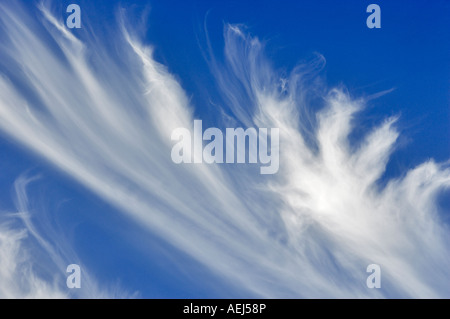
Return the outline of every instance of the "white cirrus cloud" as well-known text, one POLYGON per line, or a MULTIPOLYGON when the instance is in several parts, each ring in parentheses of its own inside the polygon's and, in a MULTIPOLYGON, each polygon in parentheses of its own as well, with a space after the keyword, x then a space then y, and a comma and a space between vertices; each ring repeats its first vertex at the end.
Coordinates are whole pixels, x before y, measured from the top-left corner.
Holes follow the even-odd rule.
MULTIPOLYGON (((365 100, 351 99, 342 89, 323 90, 314 80, 314 72, 323 66, 324 58, 320 56, 309 64, 297 67, 287 76, 282 77, 263 55, 264 45, 256 38, 247 35, 240 25, 225 25, 225 60, 222 64, 210 55, 209 62, 227 107, 216 111, 224 125, 280 128, 280 169, 277 175, 261 177, 252 167, 203 164, 177 165, 170 160, 172 130, 178 127, 192 128, 194 107, 176 78, 152 57, 152 47, 141 42, 126 22, 123 11, 119 15, 120 35, 101 41, 92 30, 75 38, 44 4, 39 6, 38 19, 18 4, 2 3, 0 7, 0 33, 5 39, 0 48, 2 75, 0 79, 0 129, 19 143, 44 158, 134 220, 252 296, 267 297, 449 297, 450 275, 449 232, 437 205, 437 196, 450 185, 449 165, 427 161, 381 187, 377 184, 395 147, 398 133, 395 127, 396 118, 388 118, 352 148, 348 138, 365 100), (366 266, 372 263, 380 264, 382 270, 383 289, 366 288, 366 266), (321 94, 326 106, 315 114, 309 106, 308 93, 312 91, 321 94), (116 51, 110 50, 107 41, 114 42, 116 51)), ((18 259, 23 232, 4 226, 0 233, 1 273, 11 283, 0 290, 4 296, 16 296, 13 279, 17 279, 9 263, 18 259)), ((37 296, 60 296, 60 292, 48 288, 48 281, 33 286, 37 296)))
POLYGON ((0 298, 32 298, 36 299, 49 298, 126 298, 139 297, 138 293, 131 294, 116 284, 100 285, 80 259, 60 229, 53 227, 49 216, 42 207, 32 206, 29 201, 28 190, 30 183, 35 182, 38 178, 30 178, 23 175, 16 179, 14 186, 16 212, 2 213, 0 221, 0 298), (67 273, 67 266, 75 262, 81 267, 81 281, 82 287, 78 289, 69 289, 65 282, 70 273, 67 273), (35 221, 39 221, 40 230, 35 226, 35 221))

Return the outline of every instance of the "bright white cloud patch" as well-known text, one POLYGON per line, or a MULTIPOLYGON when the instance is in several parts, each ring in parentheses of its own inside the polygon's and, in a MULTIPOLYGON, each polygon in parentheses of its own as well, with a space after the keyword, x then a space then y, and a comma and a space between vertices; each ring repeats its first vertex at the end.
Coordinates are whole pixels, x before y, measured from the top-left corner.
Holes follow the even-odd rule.
MULTIPOLYGON (((171 161, 171 132, 178 127, 192 128, 194 109, 181 86, 165 67, 153 59, 151 48, 141 43, 121 18, 122 34, 109 41, 116 41, 121 52, 113 52, 93 35, 85 34, 82 40, 75 37, 42 5, 39 20, 32 18, 24 9, 14 5, 2 3, 0 7, 0 30, 3 40, 0 50, 2 75, 0 79, 0 128, 18 142, 44 158, 157 235, 202 263, 252 296, 273 297, 449 297, 450 275, 449 230, 441 220, 435 197, 450 184, 449 167, 429 161, 393 180, 380 190, 376 183, 383 173, 398 136, 394 118, 387 119, 364 138, 356 149, 349 146, 348 136, 365 101, 354 101, 342 90, 334 89, 323 94, 327 106, 317 114, 317 123, 311 126, 307 92, 318 88, 308 78, 311 69, 320 68, 322 57, 309 66, 295 68, 288 77, 281 77, 264 57, 262 42, 246 35, 239 26, 225 26, 225 61, 223 66, 212 57, 210 63, 231 114, 224 116, 225 110, 216 110, 225 122, 243 123, 246 127, 276 127, 280 129, 280 169, 277 175, 262 177, 255 170, 210 164, 178 165, 171 161), (382 268, 382 289, 368 289, 366 267, 374 262, 382 268)), ((18 287, 14 264, 21 262, 23 248, 20 244, 25 233, 4 224, 0 230, 0 274, 9 283, 0 288, 3 296, 60 296, 60 291, 49 288, 53 283, 32 276, 25 290, 18 287)))
POLYGON ((36 275, 33 270, 33 262, 28 251, 27 252, 21 242, 26 238, 27 234, 25 229, 19 231, 10 229, 10 225, 5 224, 0 227, 0 279, 1 283, 0 290, 0 298, 64 298, 68 296, 58 287, 53 286, 51 282, 47 282, 36 275))

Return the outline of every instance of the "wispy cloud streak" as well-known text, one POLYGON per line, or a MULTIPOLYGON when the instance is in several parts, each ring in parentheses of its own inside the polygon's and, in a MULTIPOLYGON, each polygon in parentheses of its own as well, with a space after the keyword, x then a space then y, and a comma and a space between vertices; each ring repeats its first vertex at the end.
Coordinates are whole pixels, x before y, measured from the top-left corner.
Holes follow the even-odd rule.
MULTIPOLYGON (((40 7, 40 19, 35 19, 20 6, 1 3, 0 8, 0 35, 7 38, 0 50, 4 75, 0 79, 0 129, 20 143, 47 160, 157 235, 248 292, 249 296, 282 297, 448 297, 450 256, 448 227, 442 223, 436 199, 438 194, 450 184, 449 167, 429 161, 392 180, 381 191, 376 183, 383 173, 398 136, 394 118, 389 118, 369 133, 356 148, 350 146, 348 137, 365 101, 352 99, 340 88, 323 93, 324 107, 314 116, 308 105, 307 91, 318 91, 310 73, 322 67, 324 60, 320 55, 311 65, 296 67, 288 77, 280 77, 263 55, 263 44, 256 38, 246 35, 240 26, 230 25, 225 26, 225 62, 221 64, 211 58, 210 63, 227 105, 226 110, 218 110, 216 114, 230 113, 222 119, 249 126, 280 128, 280 171, 276 176, 262 177, 252 169, 210 165, 175 165, 170 158, 172 130, 178 127, 193 128, 193 108, 184 90, 164 66, 152 59, 152 49, 134 36, 123 15, 119 19, 122 33, 109 41, 116 41, 119 52, 113 52, 93 34, 84 33, 82 39, 76 38, 44 5, 40 7), (383 268, 383 290, 370 290, 365 285, 366 265, 377 262, 383 268)), ((22 233, 5 230, 3 237, 11 242, 16 252, 22 233)))
POLYGON ((17 178, 14 185, 15 201, 17 211, 12 213, 1 213, 0 218, 0 298, 56 298, 60 299, 67 298, 127 298, 140 296, 136 293, 131 294, 115 283, 104 284, 100 285, 81 261, 62 230, 51 226, 53 224, 48 213, 40 207, 31 207, 27 190, 30 184, 37 181, 38 177, 28 178, 24 175, 17 178), (75 262, 82 267, 82 289, 70 289, 66 286, 67 266, 75 262), (35 221, 39 221, 40 230, 35 226, 35 221), (35 216, 37 210, 40 216, 35 216))

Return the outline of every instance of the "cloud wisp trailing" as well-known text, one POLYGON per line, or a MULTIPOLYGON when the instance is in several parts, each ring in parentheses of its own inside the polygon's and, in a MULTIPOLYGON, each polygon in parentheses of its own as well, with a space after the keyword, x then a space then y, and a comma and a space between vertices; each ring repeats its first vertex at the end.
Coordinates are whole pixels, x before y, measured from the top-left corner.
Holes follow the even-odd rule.
MULTIPOLYGON (((227 106, 226 110, 218 109, 217 114, 226 123, 238 123, 247 127, 277 127, 280 135, 280 161, 278 174, 262 177, 253 168, 211 164, 177 165, 171 161, 172 131, 180 126, 193 130, 194 108, 177 79, 152 57, 152 48, 135 36, 123 15, 118 16, 122 34, 109 40, 118 45, 116 53, 93 33, 77 38, 42 4, 37 19, 21 6, 1 3, 0 8, 0 36, 5 39, 0 48, 2 74, 0 78, 0 129, 29 150, 43 157, 106 201, 116 206, 128 217, 201 263, 251 296, 272 297, 449 297, 450 240, 448 226, 442 223, 436 196, 450 185, 450 168, 429 160, 380 188, 377 182, 383 173, 398 136, 394 118, 387 119, 361 139, 357 147, 351 147, 348 137, 365 101, 352 99, 344 90, 334 88, 322 94, 326 105, 314 116, 308 105, 307 91, 318 89, 310 78, 313 71, 321 67, 322 56, 309 65, 296 67, 288 77, 281 77, 264 56, 264 45, 256 38, 248 35, 237 25, 225 25, 225 61, 220 63, 210 56, 209 62, 227 106), (367 289, 365 268, 372 263, 380 264, 383 272, 383 289, 367 289)), ((18 250, 23 233, 4 226, 0 234, 2 276, 16 278, 8 269, 8 261, 18 250)), ((38 295, 58 296, 43 289, 38 295)), ((9 297, 9 288, 0 292, 9 297)))
POLYGON ((83 264, 61 229, 55 227, 45 209, 39 209, 39 230, 35 224, 35 208, 30 203, 27 190, 30 184, 37 181, 37 177, 29 178, 22 174, 14 183, 15 203, 17 211, 13 213, 4 213, 0 215, 0 298, 56 298, 60 299, 67 298, 126 298, 135 297, 139 295, 129 293, 118 285, 100 285, 95 278, 83 264), (82 289, 66 289, 67 266, 73 262, 83 265, 82 289))

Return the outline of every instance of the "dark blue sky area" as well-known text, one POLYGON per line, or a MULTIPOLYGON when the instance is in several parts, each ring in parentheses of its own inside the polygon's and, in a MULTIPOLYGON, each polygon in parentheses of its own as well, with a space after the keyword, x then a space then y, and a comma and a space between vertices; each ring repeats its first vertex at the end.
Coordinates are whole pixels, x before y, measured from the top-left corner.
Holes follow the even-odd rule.
POLYGON ((288 71, 299 62, 309 59, 316 52, 322 54, 328 62, 322 73, 329 87, 344 85, 353 97, 365 96, 389 89, 395 89, 392 93, 370 102, 367 109, 361 116, 370 126, 384 117, 397 114, 401 115, 399 127, 406 136, 400 142, 407 150, 400 149, 399 155, 403 153, 402 159, 414 165, 429 157, 442 161, 450 156, 449 140, 450 60, 449 22, 450 6, 448 1, 380 1, 376 2, 362 1, 288 1, 281 3, 270 1, 229 1, 225 2, 211 1, 164 1, 151 4, 148 40, 156 45, 156 57, 181 79, 183 85, 197 102, 196 108, 201 107, 203 101, 196 100, 201 91, 209 90, 210 95, 213 88, 209 86, 207 68, 200 51, 204 20, 214 48, 219 56, 223 47, 222 38, 223 22, 242 23, 248 26, 248 32, 267 41, 267 52, 275 67, 288 71), (371 3, 377 3, 381 8, 381 29, 369 29, 366 25, 366 6, 371 3))
MULTIPOLYGON (((223 23, 241 23, 247 25, 249 33, 267 42, 267 54, 275 67, 288 72, 298 63, 309 59, 316 53, 322 54, 328 63, 321 74, 329 87, 345 86, 353 97, 366 96, 394 88, 391 93, 369 103, 368 108, 360 117, 370 127, 387 116, 400 114, 399 127, 405 135, 400 141, 400 149, 393 160, 400 156, 407 166, 418 164, 428 157, 443 161, 450 157, 450 112, 450 76, 450 19, 450 3, 444 0, 428 1, 335 1, 331 0, 313 1, 184 1, 169 0, 165 1, 102 1, 81 2, 85 14, 101 27, 109 24, 114 28, 114 12, 118 6, 127 8, 132 20, 138 22, 140 13, 149 8, 147 42, 155 46, 155 57, 177 76, 192 99, 199 117, 208 115, 201 110, 210 110, 205 106, 216 94, 213 80, 201 52, 206 48, 204 32, 205 25, 216 55, 220 56, 223 48, 223 23), (370 3, 377 3, 381 9, 381 29, 369 29, 366 25, 367 16, 366 9, 370 3), (408 147, 406 152, 402 146, 408 147)), ((64 1, 68 4, 75 1, 64 1)))

